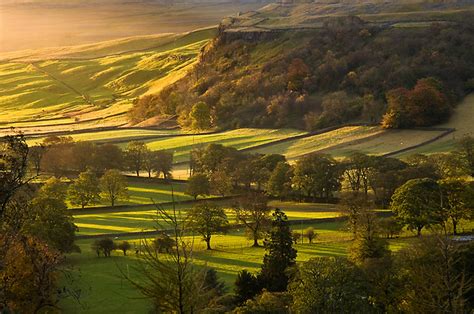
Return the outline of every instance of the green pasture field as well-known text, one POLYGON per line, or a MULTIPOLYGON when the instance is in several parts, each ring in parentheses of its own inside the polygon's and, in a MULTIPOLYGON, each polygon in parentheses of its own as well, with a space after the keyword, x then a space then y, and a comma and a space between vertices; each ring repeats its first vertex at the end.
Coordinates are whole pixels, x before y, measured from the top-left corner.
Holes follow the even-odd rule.
MULTIPOLYGON (((297 130, 285 129, 255 129, 249 128, 247 129, 240 129, 212 134, 202 135, 193 135, 183 136, 153 140, 146 140, 145 142, 151 150, 170 150, 174 152, 174 162, 185 162, 189 161, 191 149, 202 147, 203 148, 212 143, 233 147, 237 149, 246 149, 251 147, 294 136, 305 134, 306 132, 297 130)), ((126 143, 120 144, 124 148, 126 143)))
POLYGON ((349 143, 346 145, 332 149, 328 151, 331 155, 339 157, 347 156, 354 152, 360 152, 372 155, 381 155, 389 153, 416 145, 431 139, 443 133, 445 131, 417 130, 386 130, 379 136, 375 137, 359 142, 353 143, 349 143))
MULTIPOLYGON (((121 251, 115 251, 111 258, 97 258, 90 248, 93 240, 89 239, 76 241, 82 250, 81 254, 68 254, 67 261, 72 268, 72 273, 76 279, 73 284, 82 291, 81 305, 71 299, 64 300, 61 305, 66 312, 97 313, 110 312, 131 313, 144 313, 150 308, 147 300, 142 298, 132 285, 124 279, 122 272, 134 278, 139 276, 135 271, 134 266, 137 260, 133 249, 140 247, 140 238, 134 237, 121 237, 114 240, 118 242, 126 240, 132 243, 132 249, 125 258, 121 251)), ((236 275, 241 269, 246 269, 252 272, 257 272, 261 266, 265 249, 261 247, 257 248, 251 247, 252 242, 247 238, 243 230, 235 230, 226 235, 214 235, 211 241, 212 251, 205 250, 205 246, 198 236, 188 239, 194 243, 194 250, 193 257, 195 265, 212 267, 217 270, 219 278, 225 282, 229 290, 232 291, 236 275)), ((318 235, 314 243, 310 245, 305 238, 303 244, 299 243, 294 246, 298 250, 297 262, 302 262, 317 256, 346 256, 348 248, 351 243, 351 234, 346 230, 344 222, 326 222, 322 223, 308 223, 292 226, 292 230, 299 231, 310 226, 314 227, 318 235)), ((397 251, 417 240, 412 232, 404 231, 399 239, 389 239, 389 248, 393 251, 397 251)), ((460 228, 474 229, 474 222, 463 222, 460 228)))
MULTIPOLYGON (((114 252, 112 258, 97 258, 90 248, 92 240, 78 240, 77 243, 83 252, 79 254, 70 254, 67 258, 68 263, 73 268, 72 273, 76 279, 74 283, 76 287, 81 289, 82 293, 81 305, 69 298, 60 303, 66 312, 99 313, 120 311, 120 313, 145 313, 149 308, 148 300, 142 299, 130 283, 123 279, 121 270, 132 277, 138 276, 134 269, 136 258, 133 248, 127 257, 122 256, 121 252, 114 252)), ((255 272, 260 268, 264 252, 263 248, 256 248, 250 247, 251 242, 247 238, 242 230, 225 235, 214 236, 211 243, 216 250, 206 251, 203 243, 198 237, 194 237, 194 262, 199 266, 208 266, 216 269, 220 278, 226 283, 230 292, 236 275, 240 270, 245 269, 255 272)), ((342 256, 346 254, 347 240, 349 235, 345 231, 340 231, 341 225, 336 223, 314 224, 316 231, 320 234, 320 238, 313 245, 306 243, 296 245, 298 252, 298 261, 304 261, 314 256, 342 256), (335 243, 334 239, 340 241, 335 243), (330 238, 330 242, 325 241, 330 238)), ((121 238, 115 241, 126 239, 133 243, 132 247, 139 247, 140 240, 133 238, 121 238)))
MULTIPOLYGON (((156 91, 177 79, 194 63, 200 50, 215 33, 215 28, 207 28, 176 37, 172 40, 162 41, 160 45, 151 50, 125 52, 96 58, 74 59, 55 59, 40 61, 10 61, 0 65, 0 124, 8 124, 25 120, 35 120, 70 117, 81 120, 91 116, 95 118, 125 112, 130 107, 113 105, 125 101, 131 102, 136 97, 146 93, 150 90, 156 91), (110 106, 114 110, 107 110, 110 106)), ((137 46, 140 40, 136 39, 131 49, 137 46)), ((114 45, 124 46, 120 41, 114 45)), ((148 41, 143 37, 140 41, 148 41)))
MULTIPOLYGON (((157 203, 171 202, 173 192, 175 201, 184 201, 194 199, 190 196, 185 194, 186 184, 182 183, 177 183, 169 184, 153 180, 148 180, 148 178, 133 178, 129 177, 127 179, 128 199, 121 199, 117 201, 115 205, 137 205, 157 203)), ((110 206, 110 202, 103 196, 99 204, 96 204, 92 206, 110 206)))
POLYGON ((262 148, 258 148, 251 150, 251 152, 265 154, 271 154, 275 153, 284 155, 290 160, 295 159, 303 155, 308 154, 313 152, 330 150, 330 148, 339 145, 372 136, 384 132, 378 127, 354 126, 340 128, 329 132, 300 139, 291 140, 262 148))
MULTIPOLYGON (((72 137, 74 141, 90 141, 100 143, 111 143, 118 141, 122 142, 123 141, 144 140, 144 138, 152 138, 159 137, 165 135, 177 135, 183 132, 180 130, 166 130, 134 129, 116 129, 114 130, 110 130, 80 133, 68 135, 68 136, 72 137)), ((32 137, 27 138, 28 145, 33 145, 41 143, 46 137, 42 136, 38 137, 32 137)))
MULTIPOLYGON (((106 234, 125 232, 135 232, 148 231, 168 227, 158 215, 156 206, 151 205, 149 206, 132 209, 127 208, 114 210, 106 209, 92 212, 77 213, 74 217, 75 223, 79 228, 78 235, 84 235, 106 234)), ((285 212, 290 220, 316 219, 340 217, 342 212, 334 205, 306 203, 300 203, 273 201, 268 204, 273 208, 280 208, 285 212)), ((216 203, 225 208, 230 222, 235 224, 235 212, 231 209, 233 202, 232 200, 217 201, 213 200, 208 200, 216 203)), ((186 214, 186 210, 195 205, 194 204, 180 204, 175 207, 181 211, 182 216, 186 214)), ((176 201, 188 200, 191 198, 186 196, 175 194, 176 201)), ((171 201, 170 194, 163 194, 162 202, 167 202, 171 201)), ((172 209, 172 205, 163 205, 162 208, 170 212, 172 209)), ((156 200, 157 204, 160 201, 156 200)))

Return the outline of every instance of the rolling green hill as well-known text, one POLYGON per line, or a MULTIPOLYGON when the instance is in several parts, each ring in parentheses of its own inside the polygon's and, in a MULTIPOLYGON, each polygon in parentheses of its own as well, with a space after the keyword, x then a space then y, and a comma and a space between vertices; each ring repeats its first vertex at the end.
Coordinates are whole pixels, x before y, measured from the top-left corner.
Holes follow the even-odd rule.
POLYGON ((18 127, 32 126, 44 128, 48 126, 53 127, 57 124, 76 123, 94 119, 121 116, 121 119, 115 119, 115 125, 126 124, 125 114, 130 107, 133 99, 150 91, 158 91, 183 76, 195 61, 200 50, 215 33, 215 29, 209 28, 185 34, 156 36, 152 38, 144 37, 69 48, 38 51, 28 55, 21 53, 7 57, 15 61, 5 61, 0 64, 0 126, 5 127, 13 126, 18 127))

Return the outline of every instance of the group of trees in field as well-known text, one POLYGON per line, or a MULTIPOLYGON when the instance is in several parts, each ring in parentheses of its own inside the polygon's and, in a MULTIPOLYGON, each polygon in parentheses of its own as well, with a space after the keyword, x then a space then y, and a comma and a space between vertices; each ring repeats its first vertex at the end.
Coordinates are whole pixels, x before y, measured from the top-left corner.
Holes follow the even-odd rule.
POLYGON ((149 177, 155 174, 157 177, 170 178, 173 160, 173 153, 164 150, 154 151, 150 150, 144 142, 136 141, 129 142, 124 151, 118 146, 110 143, 98 144, 91 142, 76 142, 70 137, 49 136, 41 144, 31 147, 29 155, 29 163, 34 172, 38 175, 42 172, 49 173, 57 177, 67 176, 90 170, 98 174, 102 174, 109 170, 115 169, 122 171, 130 171, 140 176, 141 172, 146 172, 149 177))
POLYGON ((179 115, 178 121, 181 125, 198 129, 205 127, 229 128, 248 127, 290 127, 301 128, 304 124, 308 131, 360 120, 370 123, 378 123, 383 119, 385 127, 427 126, 448 118, 453 104, 473 89, 472 71, 474 67, 474 56, 470 44, 474 37, 471 14, 459 14, 455 23, 433 23, 425 27, 386 27, 362 23, 334 27, 328 26, 321 29, 282 32, 273 36, 238 37, 236 32, 230 41, 225 31, 220 33, 203 52, 198 63, 187 76, 156 94, 138 99, 129 114, 136 122, 158 115, 170 116, 179 115), (293 43, 289 49, 287 42, 293 43))
POLYGON ((87 206, 100 203, 102 199, 107 200, 113 208, 118 200, 124 200, 128 199, 128 195, 127 182, 125 178, 118 170, 113 169, 111 170, 107 170, 99 179, 92 170, 86 170, 85 172, 81 172, 78 176, 69 186, 67 192, 68 198, 72 205, 77 205, 84 209, 87 206))
POLYGON ((457 150, 447 154, 443 153, 427 155, 418 154, 408 157, 405 161, 395 158, 354 153, 342 160, 337 160, 326 154, 311 154, 301 157, 293 164, 289 164, 284 156, 276 154, 269 155, 249 154, 217 144, 212 144, 204 149, 194 150, 191 154, 191 176, 187 184, 187 193, 194 197, 214 194, 224 196, 251 190, 263 191, 269 196, 282 199, 335 201, 336 194, 345 191, 362 192, 366 197, 369 193, 374 196, 377 206, 388 207, 395 190, 409 180, 428 178, 436 181, 445 180, 459 180, 464 183, 463 178, 473 173, 473 150, 474 140, 467 136, 459 140, 457 150))
POLYGON ((378 237, 378 219, 368 207, 364 214, 358 215, 357 239, 350 245, 348 257, 318 257, 296 264, 297 250, 293 247, 294 237, 288 219, 283 211, 276 209, 264 234, 265 253, 260 271, 254 274, 244 269, 238 273, 233 291, 226 290, 212 268, 200 268, 195 265, 192 256, 192 242, 187 236, 192 229, 185 219, 179 219, 180 213, 168 214, 172 226, 169 237, 173 244, 165 254, 157 255, 154 244, 141 243, 145 247, 141 264, 135 268, 145 280, 129 279, 143 295, 151 300, 155 310, 184 313, 189 311, 219 313, 327 313, 435 312, 440 310, 451 313, 468 313, 474 304, 472 290, 473 284, 470 280, 474 274, 473 242, 458 242, 448 238, 443 232, 417 239, 398 252, 391 252, 386 242, 378 237))
POLYGON ((74 244, 76 227, 73 222, 71 214, 67 210, 64 187, 58 179, 51 179, 38 189, 32 184, 28 184, 29 179, 27 175, 29 150, 24 138, 20 136, 8 136, 0 139, 0 200, 1 204, 0 219, 0 310, 6 312, 33 313, 56 310, 59 300, 64 297, 77 297, 77 291, 61 280, 61 274, 66 274, 67 270, 63 262, 65 253, 74 252, 80 249, 74 244))

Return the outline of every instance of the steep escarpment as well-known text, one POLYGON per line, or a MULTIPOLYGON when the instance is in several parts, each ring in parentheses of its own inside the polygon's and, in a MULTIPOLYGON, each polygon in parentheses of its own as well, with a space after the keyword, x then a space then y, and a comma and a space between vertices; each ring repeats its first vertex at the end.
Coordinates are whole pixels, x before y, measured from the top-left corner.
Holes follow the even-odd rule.
POLYGON ((259 13, 224 21, 216 38, 203 49, 197 64, 188 75, 160 93, 137 101, 131 113, 133 119, 140 120, 156 115, 177 114, 182 125, 189 125, 190 112, 196 103, 204 103, 208 106, 212 124, 218 128, 255 127, 291 127, 316 129, 352 121, 375 123, 380 121, 387 108, 388 95, 393 95, 393 90, 406 89, 416 91, 424 87, 411 103, 422 106, 413 111, 417 115, 427 115, 428 119, 414 119, 420 126, 440 122, 449 116, 449 108, 467 92, 473 88, 474 58, 474 36, 473 11, 465 10, 458 14, 435 18, 433 14, 422 20, 413 21, 406 19, 378 22, 373 18, 353 15, 305 18, 288 27, 279 19, 269 18, 259 13), (439 98, 444 111, 430 111, 429 107, 435 97, 439 98))

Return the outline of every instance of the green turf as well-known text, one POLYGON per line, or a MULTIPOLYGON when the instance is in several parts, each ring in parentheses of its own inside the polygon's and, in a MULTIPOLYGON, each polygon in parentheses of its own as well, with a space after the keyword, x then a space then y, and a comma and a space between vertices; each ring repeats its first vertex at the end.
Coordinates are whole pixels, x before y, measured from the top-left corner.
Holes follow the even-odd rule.
POLYGON ((291 140, 262 148, 257 148, 251 152, 266 154, 270 154, 274 153, 283 154, 289 159, 294 159, 306 154, 318 151, 323 151, 337 145, 340 145, 367 137, 372 136, 381 132, 380 128, 376 127, 352 126, 354 127, 345 127, 332 131, 300 139, 291 140))
MULTIPOLYGON (((244 149, 282 139, 293 136, 304 134, 306 132, 297 130, 285 129, 238 129, 230 131, 205 135, 192 135, 145 141, 149 148, 153 150, 159 150, 164 149, 174 151, 174 162, 184 162, 189 161, 190 151, 195 148, 203 148, 212 143, 220 144, 240 149, 244 149)), ((126 148, 126 142, 120 145, 126 148)))
MULTIPOLYGON (((215 29, 209 28, 178 36, 150 50, 113 54, 97 58, 75 59, 54 59, 42 61, 10 61, 0 65, 0 124, 8 125, 25 120, 35 120, 70 117, 81 121, 91 116, 96 118, 108 115, 126 112, 134 98, 152 90, 156 92, 165 85, 173 82, 185 73, 186 69, 194 63, 200 50, 215 33, 215 29), (127 106, 117 105, 125 101, 129 102, 127 106)), ((59 120, 52 120, 51 125, 59 120)), ((146 42, 148 38, 140 39, 146 42)), ((137 45, 138 38, 133 44, 137 45)))
MULTIPOLYGON (((83 235, 105 234, 125 232, 137 232, 153 230, 157 228, 167 228, 166 224, 163 225, 162 219, 156 219, 157 209, 154 205, 132 209, 127 208, 114 210, 108 209, 92 213, 85 212, 75 215, 75 222, 79 229, 78 234, 83 235)), ((305 203, 297 204, 290 202, 280 202, 274 201, 269 203, 269 206, 273 208, 277 207, 285 211, 290 220, 332 218, 341 216, 341 212, 333 205, 305 203)), ((228 218, 231 223, 235 223, 235 212, 231 209, 233 201, 231 200, 218 201, 208 200, 216 203, 225 208, 228 218)), ((185 216, 186 210, 195 204, 183 204, 176 207, 182 211, 185 216)), ((178 201, 191 199, 190 197, 181 195, 176 193, 174 198, 178 201)), ((170 194, 163 194, 162 202, 170 201, 170 194)), ((170 210, 173 208, 169 205, 163 205, 164 210, 170 210)), ((156 197, 155 202, 160 202, 156 197)), ((159 188, 164 189, 161 185, 159 188)), ((169 192, 169 188, 165 191, 169 192)))

